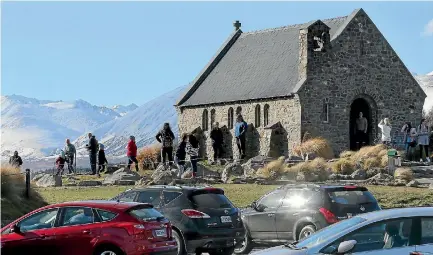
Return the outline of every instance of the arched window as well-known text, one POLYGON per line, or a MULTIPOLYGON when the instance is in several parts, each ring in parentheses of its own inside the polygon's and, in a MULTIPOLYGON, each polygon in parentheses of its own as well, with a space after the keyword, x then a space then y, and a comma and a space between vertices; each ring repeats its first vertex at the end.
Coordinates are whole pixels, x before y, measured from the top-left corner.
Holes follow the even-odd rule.
POLYGON ((234 118, 234 111, 232 107, 230 107, 228 111, 228 128, 231 129, 233 128, 234 118))
POLYGON ((255 125, 256 129, 258 127, 260 127, 261 121, 260 123, 261 111, 260 106, 258 103, 255 108, 255 125))
POLYGON ((236 110, 236 115, 238 115, 242 114, 242 107, 240 106, 238 106, 236 110))
POLYGON ((215 122, 215 109, 212 109, 211 112, 211 118, 210 116, 211 120, 211 130, 214 126, 215 122))
POLYGON ((266 127, 269 123, 269 106, 267 103, 264 107, 264 126, 266 127))
POLYGON ((207 131, 208 129, 208 112, 206 108, 203 112, 202 119, 202 127, 203 131, 207 131))

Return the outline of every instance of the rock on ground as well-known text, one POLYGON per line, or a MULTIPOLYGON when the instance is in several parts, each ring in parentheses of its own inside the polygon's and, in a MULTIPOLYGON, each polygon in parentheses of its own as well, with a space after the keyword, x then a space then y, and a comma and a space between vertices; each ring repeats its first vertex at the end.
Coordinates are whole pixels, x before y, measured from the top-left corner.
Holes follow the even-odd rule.
POLYGON ((62 186, 62 180, 61 176, 54 175, 50 174, 45 174, 36 182, 36 186, 39 187, 58 187, 62 186))
POLYGON ((406 184, 407 187, 419 187, 420 185, 421 184, 417 181, 415 180, 413 180, 406 184))
POLYGON ((243 175, 246 176, 254 176, 259 168, 261 168, 265 166, 265 162, 269 159, 263 156, 257 156, 250 159, 245 163, 241 165, 243 169, 243 175))
POLYGON ((36 174, 32 179, 33 182, 36 182, 40 179, 46 174, 43 173, 38 173, 40 174, 36 174))
POLYGON ((233 162, 233 163, 228 164, 223 171, 221 179, 222 179, 224 183, 227 183, 231 175, 232 176, 239 176, 243 175, 243 170, 242 166, 238 163, 237 162, 233 162))
POLYGON ((104 179, 102 183, 106 185, 115 185, 116 181, 137 181, 141 179, 141 176, 136 172, 125 168, 121 168, 113 173, 114 174, 109 175, 104 179))
POLYGON ((102 184, 102 182, 101 181, 91 180, 85 180, 78 182, 77 186, 101 186, 102 184))
POLYGON ((360 169, 355 171, 351 174, 351 178, 354 180, 363 180, 367 179, 367 174, 365 170, 360 169))

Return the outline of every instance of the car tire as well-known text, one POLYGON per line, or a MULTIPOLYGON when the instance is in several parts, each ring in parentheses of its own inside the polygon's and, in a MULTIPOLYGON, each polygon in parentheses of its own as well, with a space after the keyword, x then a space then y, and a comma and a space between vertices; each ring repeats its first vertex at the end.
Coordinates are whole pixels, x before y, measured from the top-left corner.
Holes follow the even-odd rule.
POLYGON ((172 233, 173 237, 174 238, 176 242, 178 247, 177 254, 178 255, 185 255, 186 253, 186 249, 185 244, 181 235, 179 232, 173 229, 172 233))
POLYGON ((234 253, 235 247, 229 247, 227 248, 223 248, 207 252, 210 254, 208 255, 232 255, 234 253))
POLYGON ((314 225, 313 225, 310 224, 303 227, 302 228, 299 232, 298 237, 297 235, 297 240, 299 240, 303 239, 316 232, 316 229, 314 225))
POLYGON ((124 255, 124 253, 118 248, 114 246, 104 246, 97 249, 94 254, 97 255, 124 255))
POLYGON ((248 233, 248 231, 245 231, 245 237, 241 246, 242 247, 237 248, 237 247, 235 244, 234 254, 248 254, 252 251, 253 247, 253 243, 248 233))

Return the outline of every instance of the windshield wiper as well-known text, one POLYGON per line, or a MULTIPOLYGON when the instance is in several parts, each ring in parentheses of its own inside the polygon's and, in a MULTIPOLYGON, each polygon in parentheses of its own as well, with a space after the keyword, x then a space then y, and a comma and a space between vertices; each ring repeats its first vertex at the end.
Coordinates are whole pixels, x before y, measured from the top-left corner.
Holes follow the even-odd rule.
POLYGON ((295 241, 293 242, 292 242, 284 244, 284 246, 290 248, 290 249, 299 250, 299 249, 300 248, 296 247, 296 243, 297 243, 299 242, 295 241))

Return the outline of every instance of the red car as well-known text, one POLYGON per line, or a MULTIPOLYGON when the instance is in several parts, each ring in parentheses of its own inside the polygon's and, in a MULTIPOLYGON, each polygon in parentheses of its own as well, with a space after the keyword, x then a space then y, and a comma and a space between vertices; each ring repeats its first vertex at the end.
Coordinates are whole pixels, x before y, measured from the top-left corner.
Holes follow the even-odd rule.
POLYGON ((46 254, 67 255, 134 255, 157 254, 177 254, 177 245, 172 236, 172 230, 170 222, 149 204, 130 202, 104 201, 83 201, 81 202, 69 202, 47 206, 36 210, 22 217, 1 229, 1 255, 9 255, 46 254))

